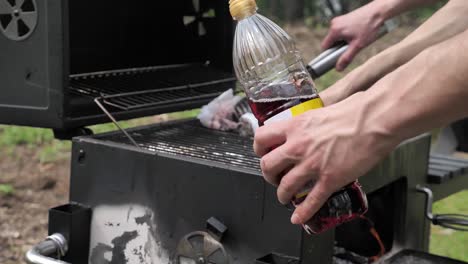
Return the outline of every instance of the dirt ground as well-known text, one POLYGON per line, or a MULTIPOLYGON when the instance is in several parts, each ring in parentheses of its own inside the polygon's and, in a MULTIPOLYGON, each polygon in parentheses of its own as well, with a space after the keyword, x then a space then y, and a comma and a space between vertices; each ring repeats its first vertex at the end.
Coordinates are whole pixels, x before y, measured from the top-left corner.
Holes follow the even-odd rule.
MULTIPOLYGON (((10 153, 0 147, 0 183, 11 183, 15 190, 11 196, 0 196, 0 264, 24 263, 24 254, 34 244, 45 238, 47 234, 47 219, 48 209, 68 202, 69 172, 70 158, 68 152, 59 159, 45 164, 40 162, 39 155, 39 147, 18 146, 10 153)), ((314 31, 304 26, 285 27, 297 41, 298 47, 302 52, 306 61, 320 53, 320 42, 326 34, 326 30, 318 30, 314 31)), ((361 63, 366 59, 381 50, 401 40, 412 29, 408 28, 400 28, 364 51, 357 59, 356 63, 361 63)))
POLYGON ((23 263, 23 257, 25 252, 34 244, 45 238, 47 234, 47 216, 49 208, 66 203, 68 199, 69 175, 69 155, 47 164, 41 164, 39 157, 37 148, 33 148, 24 146, 19 146, 15 148, 13 153, 6 154, 0 148, 0 176, 1 182, 12 184, 15 190, 12 195, 4 196, 0 196, 0 263, 4 264, 23 263))

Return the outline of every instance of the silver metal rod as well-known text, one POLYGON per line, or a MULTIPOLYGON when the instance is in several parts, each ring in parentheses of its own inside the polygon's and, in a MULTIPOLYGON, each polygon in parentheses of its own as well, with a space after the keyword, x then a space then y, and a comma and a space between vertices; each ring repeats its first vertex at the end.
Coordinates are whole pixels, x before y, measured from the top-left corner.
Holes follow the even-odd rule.
POLYGON ((187 67, 194 65, 195 64, 175 64, 173 65, 152 66, 148 67, 130 68, 116 70, 102 71, 87 73, 70 75, 70 78, 92 77, 101 75, 105 75, 122 74, 136 73, 144 71, 154 71, 164 69, 182 68, 187 67))
POLYGON ((26 254, 25 259, 28 264, 70 264, 70 263, 55 259, 54 259, 49 256, 55 255, 59 258, 64 256, 68 249, 67 242, 65 238, 60 234, 53 234, 46 239, 35 246, 30 250, 26 254))
POLYGON ((423 186, 417 185, 416 188, 417 191, 426 195, 426 217, 431 221, 433 221, 434 217, 432 213, 433 197, 433 192, 428 188, 423 186))
MULTIPOLYGON (((320 54, 308 64, 307 68, 313 79, 317 79, 334 68, 340 57, 346 52, 350 45, 342 42, 331 48, 324 51, 320 54)), ((398 26, 394 20, 390 20, 385 22, 385 24, 379 30, 377 35, 377 39, 381 38, 389 32, 395 29, 398 26)))
POLYGON ((140 147, 133 138, 126 130, 121 127, 117 121, 103 105, 99 100, 99 98, 95 98, 94 101, 98 106, 111 120, 118 129, 125 134, 126 137, 130 140, 132 144, 138 148, 140 148, 140 147))

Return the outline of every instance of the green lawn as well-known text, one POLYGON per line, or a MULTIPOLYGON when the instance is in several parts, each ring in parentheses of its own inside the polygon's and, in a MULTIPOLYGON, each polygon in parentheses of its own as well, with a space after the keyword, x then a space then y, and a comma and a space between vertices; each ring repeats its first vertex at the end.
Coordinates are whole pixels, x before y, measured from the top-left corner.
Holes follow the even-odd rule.
MULTIPOLYGON (((458 232, 433 226, 430 247, 430 252, 437 255, 446 256, 468 262, 468 232, 458 232)), ((435 214, 448 213, 468 214, 468 190, 465 190, 436 203, 433 208, 435 214)))
MULTIPOLYGON (((58 159, 64 152, 68 152, 71 148, 71 144, 70 141, 61 141, 54 139, 53 133, 51 129, 34 128, 15 126, 0 125, 0 154, 5 154, 3 153, 14 155, 14 147, 18 145, 22 145, 33 148, 38 148, 40 160, 42 162, 49 162, 58 159)), ((127 121, 118 122, 123 128, 127 128, 154 123, 155 118, 140 118, 127 121)), ((118 130, 117 127, 112 123, 107 123, 89 127, 93 130, 95 134, 118 130)), ((195 117, 199 112, 199 110, 190 110, 192 111, 187 111, 169 114, 167 119, 178 119, 195 117)))

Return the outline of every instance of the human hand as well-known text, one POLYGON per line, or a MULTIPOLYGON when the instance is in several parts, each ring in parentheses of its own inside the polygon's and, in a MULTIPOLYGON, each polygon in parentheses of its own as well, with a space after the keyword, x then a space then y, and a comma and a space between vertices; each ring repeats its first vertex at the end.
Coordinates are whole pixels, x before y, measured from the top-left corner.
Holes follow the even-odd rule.
POLYGON ((398 141, 393 136, 378 125, 374 125, 368 117, 367 108, 358 94, 357 94, 340 103, 324 108, 310 111, 292 119, 263 126, 258 129, 255 136, 254 148, 257 155, 261 157, 261 166, 265 180, 278 187, 277 194, 279 201, 284 204, 288 204, 296 194, 303 190, 310 182, 314 182, 314 186, 305 200, 296 209, 291 219, 292 224, 302 224, 309 220, 321 207, 332 194, 363 175, 396 146, 398 141))
POLYGON ((340 71, 344 70, 352 61, 359 51, 368 46, 377 39, 379 30, 384 21, 381 17, 379 12, 371 5, 367 5, 348 14, 334 18, 331 22, 329 31, 322 43, 322 48, 325 49, 331 48, 334 44, 340 41, 346 41, 349 45, 349 47, 345 53, 341 56, 336 65, 336 69, 340 71))

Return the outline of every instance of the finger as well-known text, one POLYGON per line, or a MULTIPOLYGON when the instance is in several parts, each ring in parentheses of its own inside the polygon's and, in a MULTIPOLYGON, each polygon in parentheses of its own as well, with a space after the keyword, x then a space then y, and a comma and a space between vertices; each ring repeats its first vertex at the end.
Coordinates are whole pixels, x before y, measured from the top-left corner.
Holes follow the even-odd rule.
POLYGON ((279 185, 277 191, 278 200, 283 204, 287 204, 291 202, 294 196, 304 190, 306 185, 311 182, 315 180, 315 173, 309 170, 304 167, 299 165, 290 170, 286 175, 282 177, 279 185))
POLYGON ((322 49, 326 50, 327 49, 331 48, 334 44, 335 43, 341 39, 338 38, 340 38, 335 29, 330 29, 327 35, 324 39, 321 44, 322 49))
POLYGON ((285 128, 286 126, 285 122, 277 122, 261 127, 256 131, 254 141, 254 150, 256 154, 260 157, 262 157, 269 152, 275 147, 283 144, 286 140, 285 128))
POLYGON ((280 182, 282 176, 294 165, 294 161, 286 154, 286 145, 284 144, 267 153, 269 154, 264 155, 261 161, 261 167, 265 180, 271 184, 277 186, 280 182))
POLYGON ((352 61, 356 55, 361 49, 358 45, 351 43, 349 47, 346 51, 339 59, 336 65, 336 69, 339 71, 343 71, 352 61))
POLYGON ((332 193, 322 181, 318 181, 314 186, 306 198, 296 209, 291 218, 291 222, 294 224, 303 224, 313 217, 325 203, 332 193))

